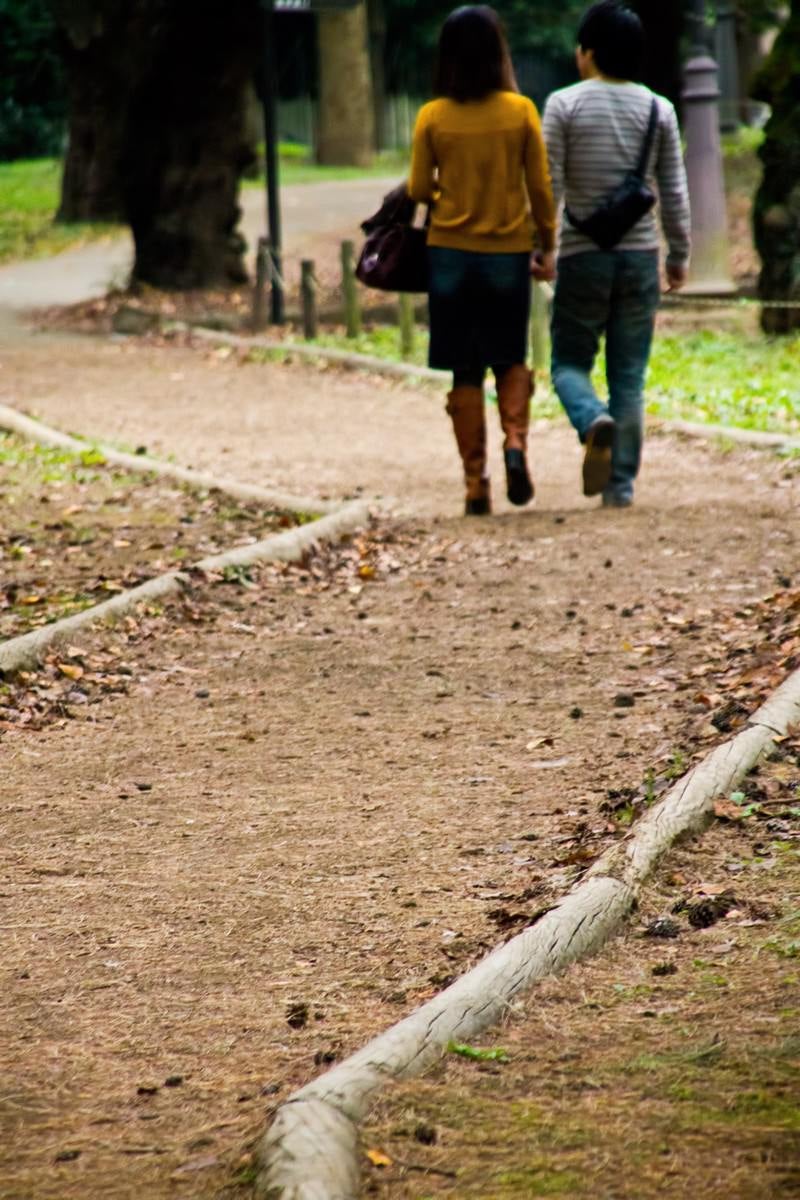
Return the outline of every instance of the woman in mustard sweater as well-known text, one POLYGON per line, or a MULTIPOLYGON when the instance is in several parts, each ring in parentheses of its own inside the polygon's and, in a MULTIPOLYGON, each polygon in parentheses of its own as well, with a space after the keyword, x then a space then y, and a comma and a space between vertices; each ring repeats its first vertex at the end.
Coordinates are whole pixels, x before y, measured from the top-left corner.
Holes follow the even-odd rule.
POLYGON ((539 114, 531 101, 518 94, 506 39, 498 15, 488 6, 465 6, 454 11, 445 22, 440 35, 435 86, 437 98, 420 109, 414 135, 409 193, 413 200, 432 204, 428 241, 430 273, 430 366, 453 371, 453 387, 447 403, 464 468, 467 515, 482 515, 492 511, 486 457, 483 381, 488 366, 495 374, 503 433, 508 498, 515 505, 526 505, 534 493, 525 457, 533 379, 526 365, 529 312, 531 256, 535 225, 540 249, 533 267, 538 278, 554 277, 555 214, 539 114))

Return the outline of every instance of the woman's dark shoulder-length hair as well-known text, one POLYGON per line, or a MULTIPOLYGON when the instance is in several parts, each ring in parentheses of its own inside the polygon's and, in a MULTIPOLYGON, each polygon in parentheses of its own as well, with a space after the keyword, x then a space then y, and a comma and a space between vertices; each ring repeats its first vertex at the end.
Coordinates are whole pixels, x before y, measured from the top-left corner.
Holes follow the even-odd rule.
POLYGON ((518 91, 505 32, 501 20, 493 8, 483 5, 469 5, 454 10, 445 21, 440 34, 434 83, 435 95, 462 102, 482 99, 493 91, 518 91))

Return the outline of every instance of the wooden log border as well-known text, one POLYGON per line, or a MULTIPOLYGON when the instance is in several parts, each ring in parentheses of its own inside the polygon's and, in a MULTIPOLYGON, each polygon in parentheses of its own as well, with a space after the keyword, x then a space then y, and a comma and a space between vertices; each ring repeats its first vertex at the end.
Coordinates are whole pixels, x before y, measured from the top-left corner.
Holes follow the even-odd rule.
POLYGON ((746 429, 715 424, 704 424, 675 419, 659 420, 653 427, 653 432, 663 432, 708 440, 719 438, 749 447, 787 451, 800 450, 800 437, 794 437, 789 434, 746 429))
POLYGON ((262 337, 248 337, 198 326, 173 323, 170 328, 185 331, 202 340, 218 344, 228 345, 241 349, 258 349, 315 360, 365 372, 409 379, 423 380, 447 384, 452 380, 449 372, 335 348, 311 346, 302 343, 288 342, 262 337))
MULTIPOLYGON (((84 627, 101 620, 119 617, 145 601, 151 601, 179 593, 192 584, 189 571, 175 571, 166 573, 73 615, 43 626, 0 644, 0 677, 37 664, 44 650, 84 627)), ((297 561, 322 541, 334 541, 365 524, 370 513, 365 501, 356 501, 307 524, 273 535, 259 542, 238 547, 203 559, 194 564, 193 570, 207 572, 220 571, 232 566, 244 566, 261 561, 297 561)))
POLYGON ((799 669, 756 711, 740 734, 715 749, 683 778, 637 824, 630 834, 600 857, 581 882, 535 924, 495 950, 450 987, 325 1074, 294 1093, 279 1109, 257 1148, 256 1196, 261 1200, 358 1200, 360 1177, 359 1125, 379 1091, 392 1081, 416 1076, 441 1055, 450 1040, 467 1041, 503 1017, 512 1001, 538 981, 597 951, 622 925, 636 906, 641 887, 662 857, 678 839, 699 832, 710 822, 714 799, 732 790, 790 726, 800 720, 800 673, 799 669))
MULTIPOLYGON (((253 348, 325 362, 345 368, 395 377, 446 384, 452 380, 449 372, 402 362, 398 362, 336 348, 319 347, 261 337, 247 337, 203 327, 174 323, 170 328, 186 330, 204 341, 232 346, 241 349, 253 348)), ((800 438, 787 434, 745 429, 721 425, 696 423, 675 419, 652 418, 649 432, 654 433, 676 434, 709 441, 717 438, 724 439, 746 446, 787 451, 800 450, 800 438)))
POLYGON ((176 480, 200 489, 222 491, 244 501, 262 502, 276 508, 313 514, 337 512, 342 506, 342 502, 297 495, 215 476, 143 455, 131 454, 105 445, 79 439, 40 422, 13 408, 0 404, 0 428, 41 444, 65 449, 77 454, 95 451, 108 463, 139 473, 146 473, 176 480))

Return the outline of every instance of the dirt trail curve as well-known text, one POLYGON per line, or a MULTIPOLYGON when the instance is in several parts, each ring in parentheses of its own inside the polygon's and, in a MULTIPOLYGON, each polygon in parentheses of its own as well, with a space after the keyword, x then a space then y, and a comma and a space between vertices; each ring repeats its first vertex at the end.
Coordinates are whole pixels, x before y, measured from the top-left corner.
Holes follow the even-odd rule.
POLYGON ((489 914, 500 891, 535 896, 566 884, 559 846, 576 824, 596 822, 607 788, 639 784, 655 757, 680 747, 686 720, 685 682, 706 660, 710 609, 742 606, 797 570, 796 477, 775 457, 651 438, 636 508, 606 513, 578 496, 578 447, 561 424, 534 431, 538 502, 530 512, 510 511, 503 498, 497 430, 491 431, 498 514, 490 520, 462 520, 458 474, 441 396, 354 375, 240 363, 208 349, 41 336, 0 346, 0 398, 71 431, 125 443, 245 480, 333 496, 382 495, 391 512, 396 567, 377 580, 337 588, 278 574, 265 604, 234 606, 211 632, 192 628, 140 646, 131 693, 95 705, 86 719, 36 736, 7 736, 0 746, 4 816, 3 951, 3 1195, 14 1200, 241 1195, 231 1184, 245 1138, 261 1129, 269 1103, 397 1018, 498 938, 489 914))
MULTIPOLYGON (((776 457, 651 438, 636 509, 605 513, 578 496, 578 447, 563 424, 534 430, 537 506, 519 513, 504 503, 497 429, 491 428, 497 514, 491 520, 464 522, 455 454, 439 394, 351 374, 241 363, 228 351, 60 336, 23 336, 0 322, 0 399, 75 433, 147 447, 151 454, 247 481, 336 498, 358 493, 384 497, 390 565, 373 581, 278 574, 256 603, 243 592, 210 630, 188 624, 134 649, 131 691, 86 709, 86 717, 40 734, 8 734, 0 744, 5 865, 0 884, 1 1008, 0 1193, 6 1200, 241 1196, 232 1182, 245 1140, 263 1127, 266 1106, 403 1014, 499 938, 491 914, 505 890, 538 905, 571 876, 562 848, 576 826, 596 824, 608 788, 637 785, 656 758, 680 748, 686 721, 685 684, 709 659, 709 613, 742 607, 797 569, 796 476, 776 457)), ((0 270, 0 309, 78 299, 108 279, 106 249, 96 245, 54 261, 0 270)), ((346 233, 383 190, 384 181, 287 189, 298 201, 284 207, 287 241, 306 233, 346 233)), ((260 217, 260 192, 247 199, 260 217)))

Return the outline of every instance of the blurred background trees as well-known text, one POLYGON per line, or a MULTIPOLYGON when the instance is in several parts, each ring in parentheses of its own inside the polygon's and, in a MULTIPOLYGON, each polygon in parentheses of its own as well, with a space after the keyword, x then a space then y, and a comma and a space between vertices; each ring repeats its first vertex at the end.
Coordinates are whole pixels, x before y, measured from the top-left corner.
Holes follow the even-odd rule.
MULTIPOLYGON (((765 129, 765 137, 759 153, 763 166, 763 175, 754 202, 754 227, 756 247, 763 263, 759 283, 759 295, 766 300, 789 301, 800 305, 800 0, 792 0, 790 14, 755 82, 754 94, 771 106, 771 114, 765 129)), ((766 332, 785 333, 800 327, 800 308, 775 309, 763 308, 762 325, 766 332)))
POLYGON ((63 141, 66 112, 63 71, 56 41, 53 16, 47 0, 0 0, 0 161, 59 153, 63 141))
MULTIPOLYGON (((241 281, 243 245, 237 232, 237 191, 241 175, 255 162, 262 133, 254 83, 258 83, 263 42, 261 0, 0 0, 0 158, 64 155, 60 219, 67 221, 122 219, 132 226, 136 248, 135 277, 163 286, 189 288, 241 281)), ((453 0, 357 0, 351 9, 316 14, 283 10, 274 16, 280 133, 285 142, 325 163, 367 164, 376 150, 403 150, 408 145, 417 106, 428 98, 438 30, 453 0)), ((757 95, 774 109, 762 155, 766 170, 755 216, 759 249, 772 260, 783 255, 784 268, 765 270, 763 286, 769 290, 785 267, 785 256, 792 234, 775 230, 777 210, 787 208, 791 177, 798 178, 796 4, 771 62, 760 75, 757 95)), ((521 89, 541 106, 550 90, 575 81, 574 35, 587 0, 495 0, 506 21, 521 89)), ((651 48, 644 81, 678 103, 693 0, 630 0, 646 24, 651 48)), ((766 33, 785 17, 785 6, 776 0, 715 0, 705 10, 735 28, 739 81, 734 83, 734 121, 752 118, 752 106, 743 100, 756 65, 764 58, 766 33)))

